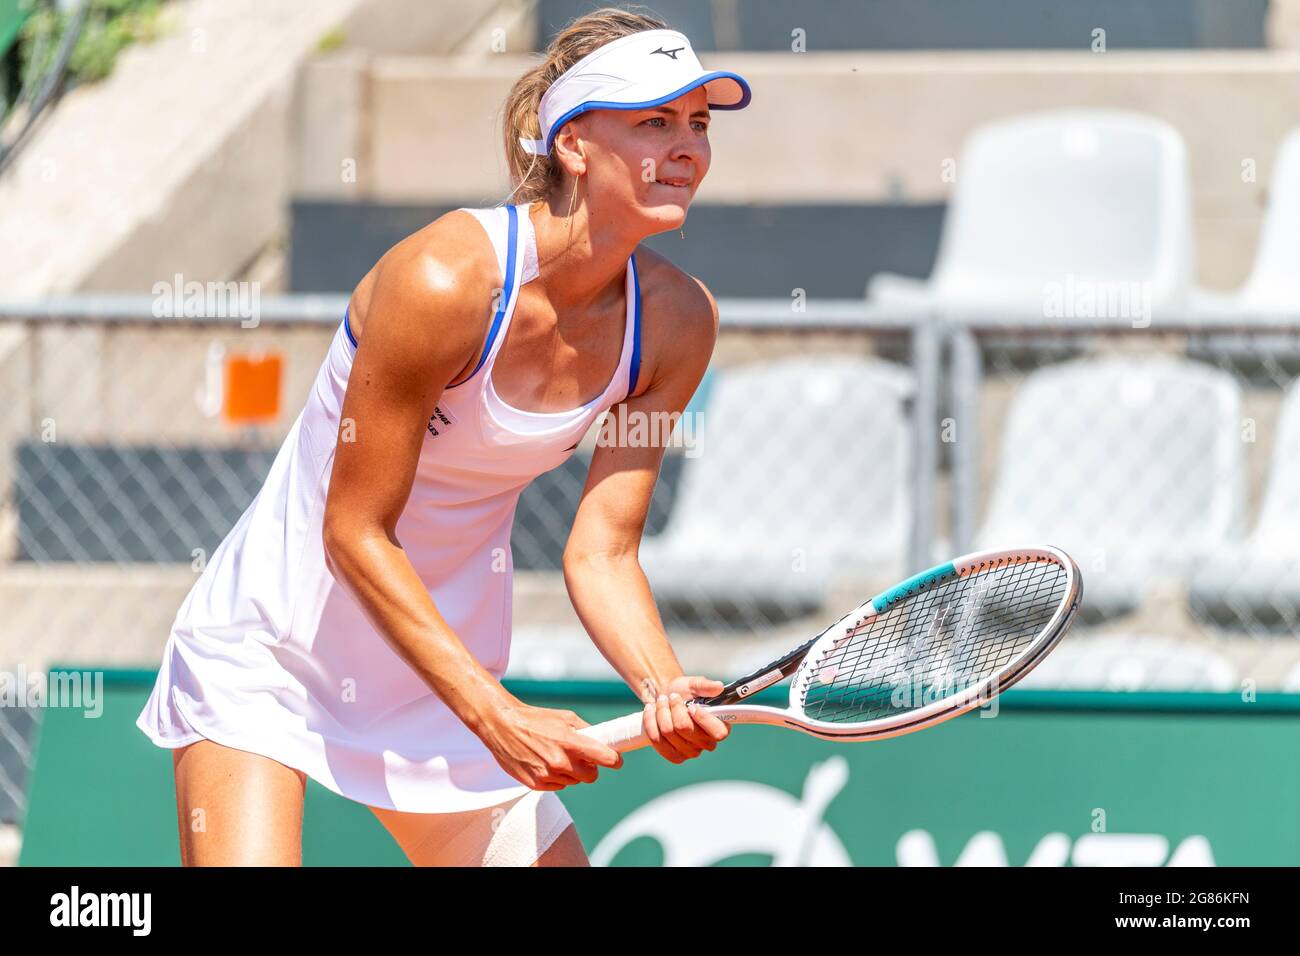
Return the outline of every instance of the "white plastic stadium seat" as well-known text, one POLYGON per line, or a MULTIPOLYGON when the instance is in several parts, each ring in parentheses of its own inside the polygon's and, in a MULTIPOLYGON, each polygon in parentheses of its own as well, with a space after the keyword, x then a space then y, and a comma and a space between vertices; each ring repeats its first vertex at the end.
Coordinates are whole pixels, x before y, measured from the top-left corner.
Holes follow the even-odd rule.
POLYGON ((1245 541, 1207 556, 1194 568, 1189 593, 1192 609, 1219 620, 1228 619, 1245 625, 1282 623, 1294 631, 1300 623, 1300 383, 1293 383, 1285 396, 1279 418, 1270 473, 1257 524, 1245 541))
POLYGON ((1280 147, 1270 184, 1268 206, 1263 219, 1257 252, 1250 275, 1236 294, 1221 301, 1240 308, 1275 309, 1294 311, 1300 306, 1300 182, 1300 129, 1287 135, 1280 147))
POLYGON ((1227 373, 1202 364, 1165 356, 1125 356, 1082 359, 1040 369, 1028 376, 1011 401, 988 518, 976 537, 979 547, 1013 546, 1018 542, 1043 542, 1061 547, 1074 556, 1084 575, 1084 608, 1107 615, 1127 611, 1139 605, 1146 585, 1156 579, 1183 576, 1189 563, 1241 536, 1244 510, 1244 480, 1239 387, 1227 373))
POLYGON ((642 540, 640 560, 658 600, 694 606, 767 606, 804 611, 821 603, 837 571, 900 574, 912 521, 910 403, 916 386, 909 371, 876 358, 823 354, 792 357, 719 370, 703 414, 699 455, 686 461, 672 513, 662 534, 642 540))
MULTIPOLYGON (((1268 204, 1261 227, 1255 259, 1249 276, 1240 288, 1230 293, 1201 289, 1194 290, 1193 300, 1196 312, 1205 320, 1225 319, 1229 329, 1235 316, 1248 312, 1270 313, 1295 317, 1300 311, 1300 149, 1300 130, 1295 130, 1284 139, 1279 149, 1269 187, 1268 204)), ((1300 349, 1300 344, 1293 332, 1283 328, 1278 334, 1213 333, 1189 344, 1189 354, 1195 356, 1257 359, 1262 356, 1295 356, 1300 349)))
POLYGON ((1153 307, 1181 301, 1187 296, 1194 273, 1190 188, 1184 142, 1171 126, 1149 116, 1112 110, 1069 110, 1031 114, 982 126, 964 142, 934 269, 928 281, 880 273, 869 282, 868 295, 874 305, 960 303, 1041 309, 1051 283, 1147 283, 1153 307))
POLYGON ((1069 637, 1017 686, 1021 688, 1126 691, 1159 690, 1206 691, 1224 692, 1237 688, 1237 676, 1233 665, 1212 649, 1158 636, 1109 634, 1093 638, 1069 637))

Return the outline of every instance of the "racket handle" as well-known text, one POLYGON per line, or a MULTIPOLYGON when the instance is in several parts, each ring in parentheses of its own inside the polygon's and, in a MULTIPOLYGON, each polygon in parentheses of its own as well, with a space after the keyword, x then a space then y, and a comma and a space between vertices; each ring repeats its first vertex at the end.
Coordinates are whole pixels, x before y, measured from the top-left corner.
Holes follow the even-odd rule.
POLYGON ((579 732, 592 737, 606 744, 621 753, 648 746, 648 741, 643 732, 643 712, 637 712, 579 730, 579 732))

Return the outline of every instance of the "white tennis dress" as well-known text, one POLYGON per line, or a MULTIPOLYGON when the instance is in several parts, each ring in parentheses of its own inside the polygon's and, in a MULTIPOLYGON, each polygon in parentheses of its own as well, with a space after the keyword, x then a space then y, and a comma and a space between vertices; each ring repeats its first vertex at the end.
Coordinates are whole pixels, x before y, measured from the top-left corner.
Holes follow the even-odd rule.
MULTIPOLYGON (((342 796, 376 807, 416 812, 454 812, 493 806, 528 790, 502 770, 484 745, 388 645, 326 566, 322 542, 322 520, 355 343, 346 316, 329 349, 304 409, 287 434, 261 490, 215 553, 177 613, 154 689, 136 724, 159 746, 175 749, 203 738, 266 756, 304 772, 342 796)), ((409 500, 397 524, 397 536, 445 620, 479 661, 498 679, 506 669, 511 636, 511 528, 520 491, 536 476, 563 463, 599 414, 631 394, 639 367, 640 299, 634 258, 627 266, 625 332, 619 365, 605 391, 582 407, 561 413, 534 413, 510 407, 494 391, 491 374, 517 302, 519 286, 537 275, 536 241, 526 205, 467 210, 481 221, 495 247, 506 291, 473 374, 446 389, 427 428, 409 500)))

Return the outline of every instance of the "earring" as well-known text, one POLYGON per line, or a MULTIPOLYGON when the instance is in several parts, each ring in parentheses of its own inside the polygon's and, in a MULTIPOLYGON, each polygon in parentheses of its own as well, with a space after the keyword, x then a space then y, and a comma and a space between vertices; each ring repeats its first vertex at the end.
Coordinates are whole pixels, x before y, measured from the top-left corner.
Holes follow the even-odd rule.
POLYGON ((576 198, 576 192, 579 179, 582 173, 580 172, 574 177, 574 186, 571 195, 571 200, 569 210, 567 217, 569 221, 567 242, 571 245, 572 241, 573 217, 573 211, 576 198))
POLYGON ((582 174, 581 171, 574 176, 574 186, 571 192, 571 200, 568 215, 570 219, 572 216, 576 198, 576 192, 579 179, 582 174))
POLYGON ((682 239, 684 240, 685 239, 684 230, 685 229, 680 229, 679 231, 682 239))

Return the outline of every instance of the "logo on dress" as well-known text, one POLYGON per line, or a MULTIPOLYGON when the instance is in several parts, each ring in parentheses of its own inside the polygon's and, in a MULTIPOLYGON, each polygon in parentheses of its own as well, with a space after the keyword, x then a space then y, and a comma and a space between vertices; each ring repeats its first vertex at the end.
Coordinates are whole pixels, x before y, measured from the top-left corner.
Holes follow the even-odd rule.
POLYGON ((432 437, 437 437, 449 427, 457 422, 457 417, 449 410, 439 405, 434 410, 427 423, 427 429, 432 437))

